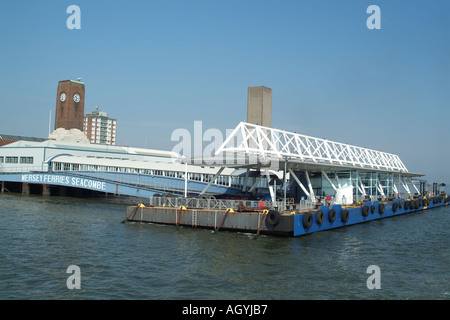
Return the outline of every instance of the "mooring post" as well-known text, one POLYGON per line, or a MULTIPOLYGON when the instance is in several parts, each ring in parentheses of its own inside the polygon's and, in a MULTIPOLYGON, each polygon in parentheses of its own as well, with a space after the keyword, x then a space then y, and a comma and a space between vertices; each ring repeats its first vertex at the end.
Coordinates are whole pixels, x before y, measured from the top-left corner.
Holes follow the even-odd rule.
POLYGON ((22 184, 22 194, 25 195, 29 195, 30 193, 30 188, 28 183, 24 182, 22 184))
POLYGON ((50 192, 49 185, 47 184, 43 184, 42 187, 42 195, 45 196, 50 196, 50 192))

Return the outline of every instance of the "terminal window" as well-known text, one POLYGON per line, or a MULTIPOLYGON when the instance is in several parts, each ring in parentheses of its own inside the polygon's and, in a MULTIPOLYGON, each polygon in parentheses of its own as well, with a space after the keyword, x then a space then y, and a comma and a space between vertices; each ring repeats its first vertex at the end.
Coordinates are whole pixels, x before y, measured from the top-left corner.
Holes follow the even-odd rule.
POLYGON ((20 157, 20 163, 27 164, 33 164, 33 159, 34 161, 33 157, 20 157))
POLYGON ((6 159, 5 163, 18 163, 18 157, 11 156, 7 156, 6 159))

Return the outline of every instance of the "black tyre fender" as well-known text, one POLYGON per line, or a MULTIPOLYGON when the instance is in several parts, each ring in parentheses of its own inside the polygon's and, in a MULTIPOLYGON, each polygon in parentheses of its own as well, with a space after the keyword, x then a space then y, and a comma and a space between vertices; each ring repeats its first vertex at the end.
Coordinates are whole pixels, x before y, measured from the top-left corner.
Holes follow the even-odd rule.
POLYGON ((379 204, 379 210, 378 210, 381 215, 384 213, 385 208, 384 204, 380 203, 382 204, 379 204))
POLYGON ((374 212, 375 214, 376 208, 373 204, 371 207, 371 211, 372 215, 374 212))
POLYGON ((348 221, 349 217, 349 211, 347 210, 343 210, 341 216, 341 220, 344 224, 345 223, 348 221))
POLYGON ((316 221, 318 225, 321 225, 323 223, 324 219, 324 211, 322 210, 318 210, 316 214, 316 221))
POLYGON ((278 225, 280 221, 280 214, 278 211, 274 210, 270 210, 267 214, 266 218, 265 219, 266 225, 268 225, 272 227, 272 228, 278 225))
POLYGON ((308 212, 303 215, 303 221, 302 219, 303 225, 303 226, 305 229, 309 229, 312 225, 313 221, 313 217, 312 213, 308 212))
POLYGON ((403 200, 401 200, 403 199, 399 200, 398 204, 399 202, 399 207, 400 209, 403 208, 404 204, 403 200))
POLYGON ((408 201, 406 201, 405 204, 404 208, 405 206, 405 210, 409 210, 410 206, 410 202, 408 201))
POLYGON ((392 209, 394 213, 397 211, 398 207, 398 203, 396 202, 394 202, 392 206, 392 209))
POLYGON ((365 205, 362 207, 362 214, 365 218, 366 217, 369 215, 370 210, 369 206, 365 205))
POLYGON ((328 219, 330 223, 333 223, 335 221, 336 217, 336 211, 334 209, 330 209, 328 215, 328 219))

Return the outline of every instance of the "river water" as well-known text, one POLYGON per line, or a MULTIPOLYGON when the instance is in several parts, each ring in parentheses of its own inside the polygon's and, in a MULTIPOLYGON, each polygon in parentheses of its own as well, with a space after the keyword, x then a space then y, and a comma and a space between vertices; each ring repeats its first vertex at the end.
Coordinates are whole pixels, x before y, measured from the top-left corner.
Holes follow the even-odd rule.
MULTIPOLYGON (((449 244, 450 206, 371 222, 294 238, 289 238, 185 228, 137 223, 121 223, 125 216, 125 201, 116 199, 78 199, 61 197, 24 196, 16 194, 0 194, 0 299, 171 299, 241 300, 358 299, 450 299, 450 248, 449 244), (79 289, 68 289, 67 280, 73 275, 66 270, 71 265, 79 266, 79 289), (368 289, 367 280, 373 274, 366 271, 371 264, 379 267, 377 282, 381 289, 368 289)), ((130 200, 131 205, 138 204, 130 200)))

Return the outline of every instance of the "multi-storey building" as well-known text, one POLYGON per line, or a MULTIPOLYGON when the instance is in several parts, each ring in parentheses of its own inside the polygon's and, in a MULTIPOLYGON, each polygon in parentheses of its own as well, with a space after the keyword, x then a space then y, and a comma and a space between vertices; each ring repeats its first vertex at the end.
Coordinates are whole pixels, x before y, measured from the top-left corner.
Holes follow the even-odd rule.
POLYGON ((100 111, 98 107, 97 110, 84 116, 84 132, 87 137, 91 143, 103 144, 116 145, 116 132, 117 120, 108 117, 106 112, 100 111))

